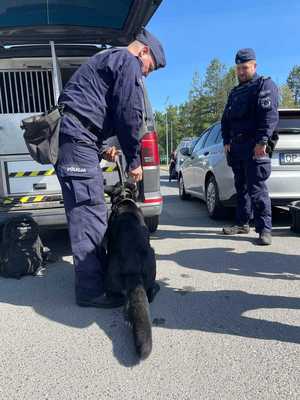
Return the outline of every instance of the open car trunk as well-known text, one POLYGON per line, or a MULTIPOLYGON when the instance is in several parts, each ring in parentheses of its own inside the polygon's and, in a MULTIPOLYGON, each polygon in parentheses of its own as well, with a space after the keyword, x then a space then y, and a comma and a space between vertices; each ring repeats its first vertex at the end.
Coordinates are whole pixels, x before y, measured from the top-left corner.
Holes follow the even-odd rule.
POLYGON ((162 0, 62 0, 2 0, 0 6, 0 45, 33 44, 48 43, 52 40, 56 43, 97 43, 117 46, 127 45, 134 37, 141 27, 146 25, 160 4, 162 0))

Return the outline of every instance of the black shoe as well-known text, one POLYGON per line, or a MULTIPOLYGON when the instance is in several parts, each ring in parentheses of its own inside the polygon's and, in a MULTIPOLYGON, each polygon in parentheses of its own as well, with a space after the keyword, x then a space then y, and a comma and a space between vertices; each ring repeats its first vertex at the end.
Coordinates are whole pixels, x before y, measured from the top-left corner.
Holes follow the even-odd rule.
POLYGON ((107 308, 114 308, 121 307, 125 302, 125 296, 121 294, 107 294, 105 293, 97 297, 89 298, 77 297, 76 300, 77 305, 81 307, 86 307, 107 308))
POLYGON ((237 226, 239 225, 234 225, 230 227, 227 227, 223 228, 223 234, 228 235, 244 234, 248 234, 250 232, 250 228, 248 224, 244 224, 246 225, 237 226))
POLYGON ((257 244, 262 245, 271 245, 272 243, 272 237, 271 232, 266 231, 262 231, 259 235, 259 237, 257 241, 257 244))
POLYGON ((148 289, 147 291, 147 295, 149 303, 151 303, 153 302, 155 297, 160 290, 160 287, 158 283, 156 282, 155 282, 152 288, 148 289))

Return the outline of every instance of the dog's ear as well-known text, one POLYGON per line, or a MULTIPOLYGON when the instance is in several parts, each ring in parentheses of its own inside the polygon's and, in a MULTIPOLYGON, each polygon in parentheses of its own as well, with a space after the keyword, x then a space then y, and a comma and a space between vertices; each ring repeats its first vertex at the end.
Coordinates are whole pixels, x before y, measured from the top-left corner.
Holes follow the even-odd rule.
POLYGON ((139 192, 137 184, 135 183, 128 182, 128 189, 130 192, 133 200, 136 201, 137 201, 137 199, 139 192))
POLYGON ((110 197, 115 196, 119 194, 121 190, 121 185, 119 182, 114 185, 106 185, 104 188, 104 192, 110 196, 110 197))
POLYGON ((134 194, 137 192, 137 187, 135 183, 129 182, 125 182, 125 187, 128 189, 134 194))

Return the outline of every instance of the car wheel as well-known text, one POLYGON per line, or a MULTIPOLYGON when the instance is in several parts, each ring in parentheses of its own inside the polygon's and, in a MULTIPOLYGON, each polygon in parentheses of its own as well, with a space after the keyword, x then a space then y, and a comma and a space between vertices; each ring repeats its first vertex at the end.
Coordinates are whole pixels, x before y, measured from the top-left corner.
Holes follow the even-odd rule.
POLYGON ((224 208, 221 203, 219 197, 219 191, 217 183, 214 176, 210 176, 207 183, 206 188, 206 205, 209 216, 214 219, 223 216, 224 208))
POLYGON ((179 196, 181 200, 186 200, 190 199, 191 196, 190 195, 186 193, 184 185, 183 177, 181 174, 179 177, 178 187, 179 185, 179 196))
POLYGON ((159 222, 159 216, 157 215, 150 217, 145 217, 145 222, 150 232, 150 233, 154 233, 157 230, 159 222))

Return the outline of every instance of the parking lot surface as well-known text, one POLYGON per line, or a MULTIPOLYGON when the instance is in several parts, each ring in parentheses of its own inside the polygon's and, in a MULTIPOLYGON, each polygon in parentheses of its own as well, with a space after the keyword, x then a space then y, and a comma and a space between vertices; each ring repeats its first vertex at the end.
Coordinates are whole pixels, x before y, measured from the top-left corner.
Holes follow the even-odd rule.
POLYGON ((0 279, 0 322, 1 330, 0 399, 48 400, 103 399, 225 400, 258 399, 276 400, 299 399, 300 353, 300 236, 290 233, 290 216, 280 209, 274 212, 273 246, 261 247, 255 244, 256 235, 252 230, 250 234, 231 237, 221 235, 221 227, 232 223, 231 213, 226 221, 214 221, 208 218, 204 203, 197 200, 183 202, 179 199, 176 181, 169 183, 163 171, 161 182, 164 196, 164 207, 159 229, 151 238, 157 256, 158 274, 161 290, 151 307, 153 323, 153 351, 150 358, 140 364, 134 353, 131 331, 125 323, 121 309, 110 310, 84 309, 77 307, 74 302, 72 260, 67 234, 63 230, 44 233, 45 241, 59 258, 57 262, 50 265, 46 278, 28 277, 18 280, 0 279))

